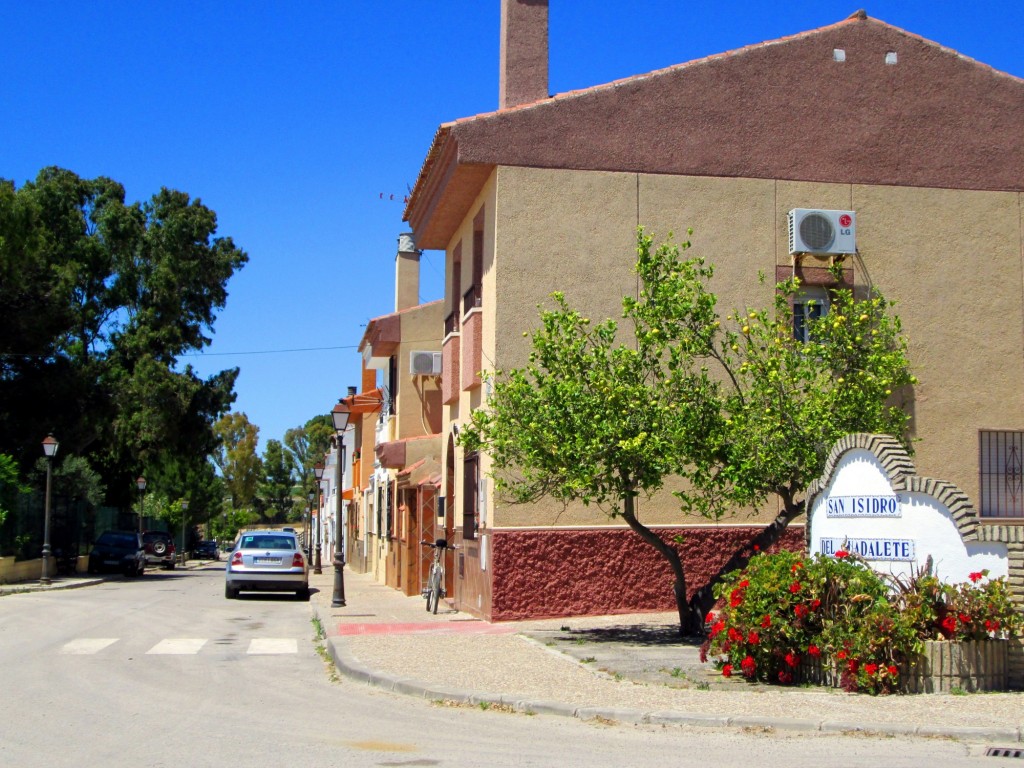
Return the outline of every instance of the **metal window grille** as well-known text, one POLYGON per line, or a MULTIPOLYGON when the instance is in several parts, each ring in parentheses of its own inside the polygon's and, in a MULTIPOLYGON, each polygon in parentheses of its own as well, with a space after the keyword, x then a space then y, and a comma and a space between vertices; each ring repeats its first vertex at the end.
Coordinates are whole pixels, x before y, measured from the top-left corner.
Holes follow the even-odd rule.
POLYGON ((982 517, 1024 517, 1024 496, 1022 462, 1024 458, 1024 431, 1007 431, 981 430, 979 436, 980 513, 982 517))

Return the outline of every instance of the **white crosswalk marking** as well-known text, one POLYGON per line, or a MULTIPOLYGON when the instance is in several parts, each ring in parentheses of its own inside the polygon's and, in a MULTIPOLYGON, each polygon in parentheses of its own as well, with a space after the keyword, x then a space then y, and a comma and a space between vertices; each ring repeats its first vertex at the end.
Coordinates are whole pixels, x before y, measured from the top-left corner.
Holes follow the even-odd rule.
POLYGON ((61 654, 76 655, 88 655, 97 653, 107 647, 118 641, 118 638, 81 638, 69 642, 64 645, 61 650, 61 654))
POLYGON ((185 639, 165 639, 149 650, 146 654, 157 655, 193 655, 199 652, 199 651, 207 641, 206 639, 185 639))
POLYGON ((253 655, 278 654, 293 654, 297 653, 297 643, 296 639, 290 638, 257 638, 250 641, 247 653, 253 655))

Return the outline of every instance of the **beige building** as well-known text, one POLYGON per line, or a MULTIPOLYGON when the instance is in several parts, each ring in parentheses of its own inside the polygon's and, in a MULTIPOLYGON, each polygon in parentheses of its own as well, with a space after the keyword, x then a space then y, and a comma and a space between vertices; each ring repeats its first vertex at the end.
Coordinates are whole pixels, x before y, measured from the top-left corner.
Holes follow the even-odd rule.
MULTIPOLYGON (((1024 81, 860 13, 837 24, 585 90, 548 97, 546 2, 502 0, 501 109, 439 127, 405 212, 419 247, 446 251, 441 418, 444 514, 459 543, 451 594, 458 608, 492 619, 672 607, 671 574, 635 536, 591 507, 512 506, 493 496, 487 456, 465 455, 454 438, 472 410, 487 405, 487 384, 479 372, 523 365, 538 306, 556 288, 590 317, 617 316, 623 295, 634 291, 635 231, 641 225, 659 240, 692 227, 695 251, 717 267, 714 286, 724 307, 770 306, 774 288, 757 277, 800 274, 810 293, 827 297, 827 258, 791 256, 789 211, 844 211, 855 234, 855 252, 844 260, 844 280, 861 290, 876 286, 897 303, 919 384, 908 400, 919 472, 948 479, 967 491, 984 519, 1024 521, 1020 458, 1024 425, 1024 271, 1024 81)), ((641 507, 644 523, 691 528, 681 549, 694 587, 752 534, 758 521, 740 518, 718 526, 683 518, 671 500, 641 507)))
POLYGON ((350 424, 354 427, 353 488, 349 490, 348 539, 348 560, 359 572, 372 572, 379 581, 411 595, 420 593, 429 565, 429 552, 419 545, 424 538, 433 541, 440 480, 442 406, 441 401, 441 330, 443 326, 443 301, 419 304, 420 254, 409 235, 401 235, 396 260, 395 312, 369 320, 359 348, 363 361, 362 391, 353 391, 340 403, 351 412, 350 424))

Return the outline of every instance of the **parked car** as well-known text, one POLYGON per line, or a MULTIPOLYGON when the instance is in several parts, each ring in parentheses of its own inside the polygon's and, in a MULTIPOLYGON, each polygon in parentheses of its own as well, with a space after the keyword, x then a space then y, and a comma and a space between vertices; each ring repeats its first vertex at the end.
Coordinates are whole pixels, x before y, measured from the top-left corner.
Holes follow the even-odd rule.
POLYGON ((217 542, 213 540, 205 540, 199 542, 194 549, 193 553, 196 558, 218 560, 219 558, 219 548, 217 542))
POLYGON ((119 571, 130 577, 143 575, 146 563, 146 558, 142 538, 137 532, 109 530, 102 533, 94 543, 89 555, 87 569, 90 574, 108 571, 119 571))
POLYGON ((293 591, 299 599, 309 600, 308 565, 306 558, 300 550, 295 534, 282 531, 262 530, 241 533, 230 555, 225 571, 225 598, 234 600, 242 590, 275 591, 293 591))
POLYGON ((142 535, 144 545, 146 562, 151 565, 159 565, 168 570, 174 570, 176 559, 176 551, 173 538, 169 533, 162 531, 145 531, 142 535))

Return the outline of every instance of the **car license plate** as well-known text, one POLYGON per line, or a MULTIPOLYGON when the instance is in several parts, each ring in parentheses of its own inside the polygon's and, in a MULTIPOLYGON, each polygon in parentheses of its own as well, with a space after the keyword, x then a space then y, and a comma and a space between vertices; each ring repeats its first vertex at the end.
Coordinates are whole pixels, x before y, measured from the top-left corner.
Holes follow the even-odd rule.
POLYGON ((254 557, 253 561, 255 565, 256 564, 279 564, 282 562, 281 558, 267 557, 254 557))

